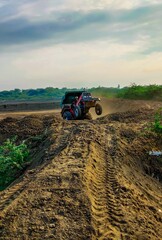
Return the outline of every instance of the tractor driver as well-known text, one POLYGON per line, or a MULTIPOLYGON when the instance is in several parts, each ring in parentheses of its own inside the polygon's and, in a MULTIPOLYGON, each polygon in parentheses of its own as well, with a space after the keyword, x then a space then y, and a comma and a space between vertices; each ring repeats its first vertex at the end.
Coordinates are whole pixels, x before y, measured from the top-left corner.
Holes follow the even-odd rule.
POLYGON ((76 105, 78 101, 78 96, 76 96, 71 105, 71 106, 73 109, 76 105))
POLYGON ((78 97, 77 95, 75 98, 75 106, 77 103, 79 98, 78 97))

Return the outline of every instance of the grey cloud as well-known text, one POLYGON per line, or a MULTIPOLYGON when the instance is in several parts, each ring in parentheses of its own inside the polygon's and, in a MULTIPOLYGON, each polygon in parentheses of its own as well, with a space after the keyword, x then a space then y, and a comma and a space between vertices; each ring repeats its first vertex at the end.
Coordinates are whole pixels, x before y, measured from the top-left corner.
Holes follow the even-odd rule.
POLYGON ((94 12, 86 14, 84 13, 77 12, 73 12, 71 13, 65 13, 60 15, 57 19, 58 20, 53 20, 49 19, 48 21, 32 22, 25 18, 21 18, 15 19, 5 22, 0 23, 0 44, 3 45, 7 45, 19 43, 27 43, 31 41, 37 40, 38 41, 42 39, 46 39, 54 36, 58 33, 66 34, 66 32, 72 31, 79 28, 79 29, 87 25, 90 25, 95 23, 98 24, 106 22, 108 18, 108 14, 104 12, 94 12))
MULTIPOLYGON (((155 6, 147 6, 136 9, 129 10, 107 11, 102 10, 87 12, 60 12, 55 15, 51 15, 49 19, 37 21, 31 21, 26 17, 19 17, 12 20, 5 21, 0 23, 0 46, 4 48, 10 46, 18 44, 40 43, 42 41, 53 41, 54 43, 63 42, 73 42, 94 40, 102 38, 113 38, 118 41, 127 42, 132 41, 139 37, 139 35, 149 35, 154 42, 154 37, 161 38, 161 30, 162 20, 160 17, 162 13, 162 5, 157 5, 155 6)), ((160 41, 156 41, 157 47, 160 41)))

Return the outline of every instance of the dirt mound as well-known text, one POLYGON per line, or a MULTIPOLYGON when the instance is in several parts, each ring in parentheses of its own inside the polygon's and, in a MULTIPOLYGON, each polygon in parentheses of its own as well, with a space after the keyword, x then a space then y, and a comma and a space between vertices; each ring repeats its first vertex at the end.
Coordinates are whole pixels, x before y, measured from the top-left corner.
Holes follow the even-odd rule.
MULTIPOLYGON (((112 114, 96 120, 88 121, 63 121, 58 116, 54 117, 47 138, 42 144, 43 152, 37 162, 37 167, 26 171, 22 178, 13 185, 4 191, 0 193, 0 239, 54 239, 61 240, 79 239, 88 240, 88 239, 97 240, 162 240, 162 162, 161 158, 149 155, 149 151, 155 149, 161 150, 162 143, 162 139, 152 133, 145 131, 148 122, 153 120, 155 110, 147 109, 112 114)), ((24 120, 29 124, 31 130, 33 126, 35 131, 37 131, 37 125, 41 130, 45 124, 45 120, 42 121, 42 117, 35 116, 24 120), (38 120, 38 125, 34 122, 38 120)), ((6 120, 6 130, 9 124, 23 124, 23 119, 16 123, 11 119, 6 120)))
POLYGON ((17 136, 19 140, 23 140, 28 138, 32 136, 37 136, 41 134, 45 131, 45 129, 49 127, 53 121, 53 115, 37 116, 39 115, 31 115, 19 119, 10 117, 8 117, 0 121, 0 142, 2 142, 8 138, 11 138, 17 136))
POLYGON ((131 123, 146 122, 146 120, 153 121, 154 121, 154 116, 155 112, 154 110, 144 109, 139 109, 135 111, 133 111, 119 112, 110 114, 106 116, 99 118, 99 121, 103 123, 104 121, 105 123, 110 121, 115 122, 131 123))

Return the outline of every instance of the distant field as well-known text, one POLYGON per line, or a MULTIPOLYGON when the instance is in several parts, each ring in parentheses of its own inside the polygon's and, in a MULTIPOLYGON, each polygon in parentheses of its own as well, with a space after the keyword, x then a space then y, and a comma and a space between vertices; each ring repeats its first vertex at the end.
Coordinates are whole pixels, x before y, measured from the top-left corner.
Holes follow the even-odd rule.
POLYGON ((60 107, 60 101, 36 101, 30 102, 26 101, 20 102, 16 101, 12 101, 2 102, 1 100, 0 105, 0 112, 8 112, 29 111, 33 111, 46 110, 59 109, 60 107))

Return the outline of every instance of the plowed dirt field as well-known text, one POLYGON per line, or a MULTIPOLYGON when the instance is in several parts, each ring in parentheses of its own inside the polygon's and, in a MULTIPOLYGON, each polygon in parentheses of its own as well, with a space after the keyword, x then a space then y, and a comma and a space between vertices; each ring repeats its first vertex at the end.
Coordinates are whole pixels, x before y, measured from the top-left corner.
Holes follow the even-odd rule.
POLYGON ((20 140, 39 135, 39 141, 33 143, 32 163, 26 170, 23 175, 4 191, 0 192, 0 239, 5 240, 21 239, 30 240, 54 239, 59 240, 152 240, 162 240, 162 161, 160 157, 149 156, 149 150, 162 150, 162 138, 148 131, 148 123, 153 121, 155 112, 162 104, 156 103, 112 100, 108 101, 104 100, 105 108, 105 113, 112 112, 98 119, 79 121, 68 121, 62 120, 58 113, 42 113, 20 117, 9 117, 0 120, 0 142, 11 136, 17 135, 20 140))

